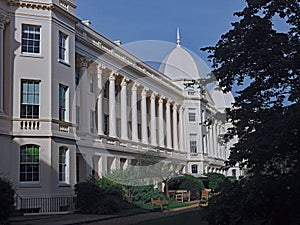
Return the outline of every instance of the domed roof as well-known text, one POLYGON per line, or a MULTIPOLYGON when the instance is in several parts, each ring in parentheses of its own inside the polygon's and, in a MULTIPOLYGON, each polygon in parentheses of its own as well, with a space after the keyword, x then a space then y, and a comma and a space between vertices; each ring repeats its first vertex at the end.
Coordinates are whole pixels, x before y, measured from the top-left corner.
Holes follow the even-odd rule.
POLYGON ((168 76, 169 78, 173 80, 182 79, 186 78, 187 79, 199 79, 201 75, 199 74, 201 74, 198 68, 197 64, 191 54, 189 53, 184 49, 179 46, 177 46, 163 61, 159 69, 160 71, 161 72, 168 76))
POLYGON ((196 61, 192 55, 186 50, 180 46, 180 41, 179 30, 177 30, 177 47, 167 55, 167 56, 163 61, 160 66, 159 71, 163 73, 168 76, 171 80, 188 79, 198 79, 201 77, 201 73, 196 62, 196 61))

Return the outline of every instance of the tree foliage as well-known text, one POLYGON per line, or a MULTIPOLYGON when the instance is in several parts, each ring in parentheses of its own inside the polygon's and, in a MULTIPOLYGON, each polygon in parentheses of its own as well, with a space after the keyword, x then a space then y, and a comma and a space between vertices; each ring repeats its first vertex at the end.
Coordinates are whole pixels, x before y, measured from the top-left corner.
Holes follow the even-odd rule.
MULTIPOLYGON (((230 166, 237 162, 247 166, 255 173, 270 172, 282 173, 282 170, 272 170, 280 164, 286 164, 293 159, 299 158, 299 121, 299 113, 300 83, 299 75, 300 71, 300 35, 299 31, 300 23, 300 9, 299 0, 247 0, 247 5, 242 12, 235 13, 241 20, 232 24, 233 28, 221 37, 216 46, 203 48, 211 53, 209 57, 213 60, 214 73, 224 91, 230 91, 236 85, 240 85, 242 90, 238 91, 234 108, 228 111, 228 117, 234 126, 229 132, 226 138, 231 139, 236 134, 240 142, 234 146, 230 159, 230 166), (275 25, 279 21, 286 24, 287 32, 277 31, 275 25)), ((292 162, 288 171, 297 169, 297 162, 292 162)))
MULTIPOLYGON (((230 196, 238 202, 230 202, 227 196, 221 194, 216 198, 223 203, 222 213, 228 206, 237 211, 237 218, 227 212, 227 224, 281 224, 275 215, 281 215, 280 209, 274 203, 289 207, 297 207, 291 199, 299 199, 299 191, 296 179, 300 171, 300 105, 299 101, 300 95, 300 56, 299 52, 300 46, 300 5, 299 0, 246 0, 246 7, 240 12, 234 14, 239 17, 239 21, 232 24, 233 28, 221 37, 216 46, 202 49, 210 52, 209 58, 213 61, 214 73, 224 91, 232 91, 234 87, 239 86, 234 107, 228 111, 228 118, 234 126, 229 129, 226 137, 228 141, 236 135, 240 141, 232 147, 230 158, 226 165, 231 166, 237 163, 241 166, 246 166, 249 171, 249 178, 245 181, 235 184, 230 196), (267 209, 263 206, 270 207, 270 213, 263 214, 264 210, 255 217, 248 217, 243 214, 250 214, 254 208, 267 209), (278 24, 284 25, 285 29, 279 30, 278 24), (237 209, 243 204, 243 213, 237 209), (246 197, 235 198, 240 193, 246 197), (250 221, 242 220, 247 217, 250 221), (256 192, 259 197, 254 197, 256 192), (272 193, 273 189, 278 191, 272 193), (276 198, 276 201, 269 198, 276 198), (254 218, 259 220, 254 222, 254 218)), ((287 212, 285 224, 298 224, 287 212)), ((215 224, 224 224, 215 220, 215 224)))

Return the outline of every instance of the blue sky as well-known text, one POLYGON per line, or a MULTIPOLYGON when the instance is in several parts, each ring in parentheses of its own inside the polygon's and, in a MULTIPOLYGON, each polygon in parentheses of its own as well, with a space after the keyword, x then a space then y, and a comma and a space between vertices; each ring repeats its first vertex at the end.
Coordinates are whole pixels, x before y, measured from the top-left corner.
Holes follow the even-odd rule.
POLYGON ((244 0, 159 0, 144 1, 140 0, 77 0, 77 16, 83 20, 91 20, 93 28, 107 37, 112 40, 121 40, 123 44, 139 41, 150 40, 157 40, 176 43, 176 30, 179 26, 181 34, 181 45, 199 56, 207 63, 206 54, 198 50, 202 47, 213 45, 220 39, 221 35, 231 28, 231 23, 238 19, 233 16, 233 12, 240 11, 245 5, 244 0))

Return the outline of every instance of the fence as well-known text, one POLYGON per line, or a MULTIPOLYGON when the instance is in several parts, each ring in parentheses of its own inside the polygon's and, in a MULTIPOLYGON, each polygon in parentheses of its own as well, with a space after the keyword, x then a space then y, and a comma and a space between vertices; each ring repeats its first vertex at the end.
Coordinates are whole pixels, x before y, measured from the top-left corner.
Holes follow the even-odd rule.
POLYGON ((62 195, 60 196, 56 195, 56 196, 51 195, 47 196, 30 196, 22 197, 18 195, 16 195, 15 205, 17 210, 22 213, 27 214, 47 214, 64 213, 71 212, 75 210, 75 204, 74 200, 75 196, 73 195, 62 195))

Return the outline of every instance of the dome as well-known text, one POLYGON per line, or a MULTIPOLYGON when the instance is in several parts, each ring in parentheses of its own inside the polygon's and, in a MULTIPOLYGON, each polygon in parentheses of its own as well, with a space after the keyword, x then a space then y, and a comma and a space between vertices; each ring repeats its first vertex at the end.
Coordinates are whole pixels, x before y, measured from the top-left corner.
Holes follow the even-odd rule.
POLYGON ((171 80, 186 79, 199 79, 201 75, 196 62, 192 55, 186 51, 186 50, 179 46, 177 46, 163 61, 159 69, 159 71, 163 73, 168 76, 171 80))
POLYGON ((161 64, 159 70, 161 72, 167 76, 172 80, 176 82, 181 82, 178 80, 189 79, 198 79, 202 76, 197 63, 193 56, 186 50, 180 46, 180 39, 179 28, 177 31, 177 44, 176 48, 169 53, 165 58, 161 64))

